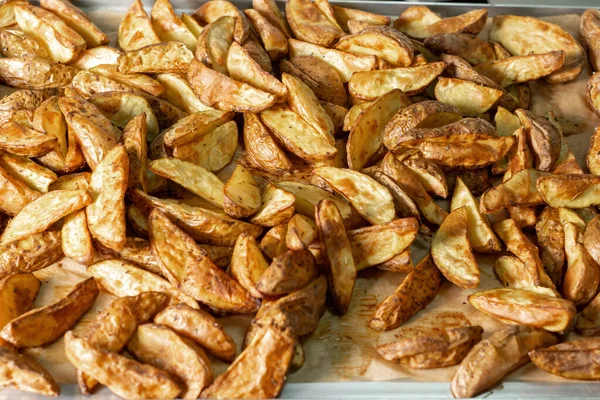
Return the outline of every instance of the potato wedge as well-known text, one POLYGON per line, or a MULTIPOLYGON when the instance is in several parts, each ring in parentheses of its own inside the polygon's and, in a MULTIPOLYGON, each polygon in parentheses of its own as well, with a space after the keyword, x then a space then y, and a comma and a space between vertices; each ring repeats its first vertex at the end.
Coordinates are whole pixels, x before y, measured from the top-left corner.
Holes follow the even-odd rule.
POLYGON ((118 251, 122 249, 126 240, 126 226, 124 197, 128 187, 129 167, 129 160, 125 146, 119 145, 106 155, 104 159, 98 164, 91 177, 89 190, 93 201, 86 209, 87 220, 91 235, 98 241, 109 247, 118 251))
POLYGON ((598 38, 600 34, 600 25, 599 21, 600 17, 598 10, 593 9, 585 10, 581 16, 579 32, 583 43, 587 49, 590 63, 595 71, 600 71, 600 48, 598 44, 598 38))
POLYGON ((354 73, 362 71, 369 71, 373 69, 377 62, 377 57, 370 55, 362 56, 354 55, 334 49, 329 49, 314 44, 293 39, 289 39, 288 43, 289 47, 289 53, 292 58, 300 56, 313 56, 321 59, 335 69, 344 83, 348 82, 354 73))
POLYGON ((535 158, 535 167, 540 170, 545 171, 551 171, 555 166, 560 154, 562 139, 562 132, 554 125, 544 118, 536 115, 526 110, 519 109, 514 112, 520 120, 528 136, 528 141, 531 145, 531 148, 535 158))
POLYGON ((0 279, 14 272, 32 272, 44 268, 53 263, 63 256, 61 245, 61 238, 60 231, 46 231, 40 233, 32 234, 25 238, 0 246, 0 279))
POLYGON ((128 237, 122 250, 116 251, 104 246, 100 242, 96 243, 96 248, 101 259, 106 259, 117 258, 137 266, 155 274, 160 275, 162 274, 162 270, 155 255, 152 252, 149 242, 144 239, 136 237, 128 237))
POLYGON ((121 53, 121 51, 113 47, 105 46, 97 46, 99 47, 89 48, 79 54, 77 58, 70 62, 69 65, 81 69, 88 70, 101 65, 116 65, 118 58, 121 53))
POLYGON ((487 9, 481 9, 473 10, 457 16, 443 19, 438 16, 425 6, 410 6, 402 12, 398 18, 394 23, 394 28, 412 37, 419 39, 427 38, 428 36, 440 33, 455 33, 462 32, 477 35, 483 28, 486 22, 488 13, 487 9))
POLYGON ((257 11, 272 25, 278 29, 285 34, 286 38, 292 37, 292 33, 289 27, 285 16, 281 12, 278 6, 274 0, 252 0, 252 8, 257 11))
POLYGON ((395 220, 387 224, 379 225, 352 230, 347 232, 347 236, 350 241, 357 270, 361 270, 376 265, 385 263, 408 249, 415 239, 418 231, 418 223, 416 219, 412 218, 404 218, 395 220), (380 246, 381 243, 388 243, 385 247, 380 246))
POLYGON ((236 168, 230 178, 223 187, 223 195, 224 209, 227 214, 235 218, 245 218, 255 213, 262 205, 261 192, 258 184, 250 172, 241 165, 237 165, 236 168))
POLYGON ((8 153, 0 153, 0 167, 2 168, 11 175, 27 185, 31 189, 43 193, 47 192, 50 185, 57 179, 57 175, 53 172, 29 159, 24 157, 8 153))
POLYGON ((414 268, 412 261, 412 255, 410 249, 406 250, 383 263, 378 265, 377 268, 383 271, 395 272, 406 273, 410 273, 414 268))
POLYGON ((264 47, 269 56, 270 60, 275 61, 287 55, 288 51, 288 45, 286 35, 276 26, 272 25, 268 19, 258 11, 254 9, 248 9, 243 12, 249 20, 252 26, 259 36, 264 47))
POLYGON ((476 288, 479 284, 479 268, 472 251, 471 245, 468 236, 468 215, 466 206, 461 206, 450 213, 442 223, 432 239, 431 248, 431 255, 436 265, 447 279, 459 287, 467 289, 476 288))
POLYGON ((525 326, 514 325, 505 327, 488 338, 476 344, 462 362, 452 379, 451 386, 451 391, 454 397, 459 398, 473 397, 493 386, 510 372, 529 362, 528 351, 556 344, 558 340, 556 336, 546 331, 525 326))
POLYGON ((349 92, 354 98, 365 101, 371 101, 384 94, 394 89, 399 89, 410 96, 421 92, 443 72, 446 64, 442 62, 435 62, 423 65, 400 68, 395 68, 375 71, 357 72, 350 78, 348 85, 349 92))
POLYGON ((0 6, 0 27, 7 27, 16 24, 15 12, 14 10, 15 6, 23 3, 27 4, 27 2, 21 1, 9 1, 4 3, 0 6))
POLYGON ((196 38, 179 17, 175 13, 169 0, 158 0, 153 5, 151 13, 151 21, 153 30, 163 42, 174 41, 178 41, 184 43, 190 50, 194 50, 197 41, 196 38))
POLYGON ((3 327, 11 321, 30 310, 38 294, 41 284, 40 280, 33 274, 29 272, 15 272, 5 277, 0 280, 0 299, 4 307, 0 312, 0 327, 3 327))
POLYGON ((531 275, 526 272, 525 264, 517 258, 512 256, 501 256, 495 260, 494 269, 495 274, 502 286, 512 289, 521 289, 553 297, 560 297, 557 291, 551 288, 540 286, 534 283, 531 275))
POLYGON ((11 58, 19 58, 34 57, 49 58, 49 55, 47 51, 39 41, 26 35, 18 26, 10 26, 0 29, 0 52, 4 57, 11 58))
MULTIPOLYGON (((439 226, 449 213, 444 210, 432 199, 412 172, 399 160, 391 153, 388 153, 384 158, 382 163, 382 167, 384 174, 390 177, 397 185, 414 203, 425 219, 439 226)), ((412 206, 407 208, 411 210, 412 206)))
POLYGON ((84 339, 78 338, 70 331, 65 336, 65 352, 68 360, 77 368, 108 387, 114 393, 125 398, 158 398, 171 399, 176 398, 181 389, 166 372, 146 364, 142 364, 138 362, 109 351, 95 348, 84 339))
POLYGON ((202 397, 211 398, 272 398, 277 396, 283 387, 286 373, 292 358, 295 340, 289 330, 284 330, 274 327, 266 327, 260 334, 238 357, 229 367, 225 373, 216 378, 214 383, 202 393, 202 397))
MULTIPOLYGON (((174 157, 197 164, 212 172, 220 170, 230 163, 234 156, 238 143, 238 128, 235 121, 230 121, 221 125, 194 141, 174 147, 172 153, 174 157)), ((261 146, 258 144, 254 143, 250 146, 261 146)))
POLYGON ((352 170, 332 167, 319 167, 314 170, 314 174, 327 182, 332 189, 344 196, 363 217, 373 224, 380 224, 389 222, 395 218, 395 211, 392 197, 389 191, 384 187, 368 176, 352 170))
POLYGON ((109 39, 80 9, 76 7, 68 0, 44 0, 39 2, 41 7, 52 12, 62 19, 67 25, 81 36, 85 41, 88 49, 109 43, 109 39))
POLYGON ((196 309, 199 308, 198 303, 166 280, 154 274, 144 270, 129 263, 122 261, 113 259, 97 262, 87 267, 87 272, 95 278, 98 283, 102 288, 118 297, 131 296, 136 296, 142 293, 149 292, 160 292, 165 293, 169 296, 170 304, 177 304, 182 303, 196 309))
POLYGON ((419 369, 440 368, 459 364, 465 357, 474 345, 480 341, 483 331, 482 326, 467 326, 461 327, 420 329, 418 335, 400 334, 399 340, 377 346, 377 353, 388 361, 403 365, 407 365, 411 368, 419 369))
POLYGON ((48 89, 44 90, 19 90, 9 94, 0 100, 0 123, 3 124, 15 119, 20 112, 23 113, 35 112, 39 107, 57 94, 58 90, 54 89, 48 89))
POLYGON ((16 240, 22 239, 32 234, 42 232, 49 228, 52 224, 65 216, 86 206, 92 202, 92 199, 86 191, 76 190, 56 190, 45 194, 39 197, 27 205, 9 222, 0 239, 0 245, 5 245, 16 240))
POLYGON ((364 22, 370 25, 378 26, 379 25, 388 26, 392 19, 386 16, 352 8, 347 8, 335 5, 331 5, 335 18, 340 26, 347 32, 349 23, 351 20, 364 22))
POLYGON ((286 106, 276 105, 260 113, 263 122, 289 151, 295 154, 299 157, 308 161, 323 161, 333 157, 336 153, 336 149, 322 133, 314 128, 299 115, 290 108, 286 106))
POLYGON ((114 80, 125 85, 128 85, 145 93, 155 96, 162 96, 164 89, 161 84, 154 79, 144 74, 126 74, 119 72, 115 63, 114 65, 101 64, 89 69, 92 72, 114 80))
POLYGON ((463 115, 475 117, 488 111, 500 98, 504 93, 500 90, 484 86, 468 81, 459 79, 439 77, 435 89, 435 96, 438 101, 455 106, 460 109, 463 115))
POLYGON ((60 388, 46 369, 39 364, 34 360, 24 355, 18 353, 18 351, 9 346, 0 346, 0 387, 12 388, 18 390, 46 396, 58 396, 60 392, 60 388))
POLYGON ((19 3, 14 8, 15 18, 20 27, 26 34, 31 36, 42 43, 50 55, 51 60, 62 63, 68 63, 77 57, 86 47, 86 41, 62 19, 50 11, 24 3, 19 3))
POLYGON ((436 266, 430 254, 427 254, 419 263, 412 272, 409 273, 394 293, 387 297, 384 301, 377 305, 374 315, 368 323, 370 328, 380 331, 385 331, 395 329, 407 321, 422 309, 426 307, 436 296, 440 288, 442 281, 442 275, 436 266))
POLYGON ((234 39, 235 18, 231 16, 224 16, 209 24, 203 31, 198 41, 195 51, 196 58, 216 71, 223 74, 228 75, 227 59, 229 50, 234 39))
POLYGON ((500 85, 505 88, 509 86, 534 80, 549 76, 561 68, 565 62, 565 53, 562 51, 554 51, 545 53, 510 57, 505 59, 487 62, 474 67, 475 71, 491 79, 500 85))
POLYGON ((450 209, 453 211, 463 206, 465 207, 467 219, 467 235, 473 250, 477 252, 495 252, 501 250, 501 243, 493 231, 487 216, 480 212, 477 201, 461 178, 457 176, 454 192, 452 198, 450 209))
POLYGON ((358 119, 368 107, 372 105, 375 102, 363 102, 352 106, 345 116, 343 123, 343 131, 351 131, 355 124, 358 119))
POLYGON ((156 80, 160 83, 164 90, 163 96, 171 103, 189 114, 210 110, 210 108, 202 103, 193 92, 186 79, 177 74, 171 73, 165 73, 156 75, 156 80))
POLYGON ((246 232, 254 237, 259 236, 262 231, 262 227, 241 221, 234 220, 224 214, 212 211, 199 207, 189 206, 185 204, 174 200, 160 199, 146 194, 138 190, 134 190, 131 194, 131 199, 147 216, 151 209, 155 208, 162 212, 196 240, 203 243, 225 246, 233 246, 237 238, 241 233, 246 232))
POLYGON ((134 50, 127 51, 118 57, 118 72, 125 73, 186 73, 190 67, 190 63, 194 58, 193 54, 182 42, 170 41, 155 44, 151 44, 134 50))
POLYGON ((588 338, 585 339, 562 343, 546 348, 533 350, 529 352, 530 359, 537 367, 545 371, 568 379, 589 380, 596 380, 600 379, 600 371, 598 368, 596 351, 599 345, 597 338, 588 338))
POLYGON ((210 69, 197 60, 193 60, 190 65, 188 73, 188 80, 190 85, 202 103, 214 108, 225 111, 248 112, 260 112, 272 106, 276 100, 276 96, 249 85, 230 78, 225 75, 210 69))
POLYGON ((448 194, 448 189, 445 176, 441 169, 435 164, 424 158, 416 157, 418 158, 411 158, 403 161, 406 166, 411 170, 426 191, 431 194, 439 197, 446 198, 448 194))
POLYGON ((80 210, 66 216, 61 230, 62 244, 62 250, 65 256, 72 259, 80 264, 88 265, 93 262, 94 250, 92 241, 92 237, 89 231, 86 214, 84 210, 80 210))
POLYGON ((291 293, 303 287, 316 277, 318 273, 314 257, 310 251, 306 250, 289 250, 281 255, 274 258, 269 266, 261 275, 259 279, 256 283, 256 289, 266 296, 275 296, 277 297, 291 293))
POLYGON ((260 65, 262 69, 270 73, 273 73, 273 66, 270 59, 268 54, 258 41, 251 40, 253 41, 247 41, 243 44, 243 48, 247 51, 252 59, 260 65))
POLYGON ((359 33, 343 36, 336 45, 336 49, 354 54, 363 55, 375 55, 380 59, 386 61, 395 67, 407 67, 411 65, 413 58, 413 45, 407 37, 391 28, 384 26, 374 26, 361 30, 359 33))
POLYGON ((237 239, 234 247, 229 268, 229 272, 254 298, 263 298, 262 294, 256 286, 265 270, 267 270, 269 266, 263 255, 259 246, 254 238, 246 234, 242 234, 237 239))
POLYGON ((317 234, 315 222, 311 219, 301 214, 295 214, 288 222, 287 232, 285 239, 287 248, 293 250, 298 250, 309 249, 309 245, 317 238, 317 234))
POLYGON ((583 243, 583 236, 585 228, 585 222, 573 211, 563 208, 559 208, 559 214, 560 224, 562 225, 564 233, 565 254, 568 266, 564 276, 563 288, 562 293, 564 298, 572 301, 577 305, 582 305, 586 304, 592 300, 597 292, 600 281, 600 267, 589 254, 583 243))
POLYGON ((344 33, 334 20, 334 23, 322 12, 316 4, 309 0, 287 0, 285 13, 290 27, 296 38, 307 42, 326 47, 330 47, 335 41, 344 35, 344 33))
MULTIPOLYGON (((392 195, 396 212, 399 217, 413 217, 420 222, 420 215, 418 207, 409 195, 405 191, 406 187, 402 188, 394 179, 377 169, 366 169, 364 172, 389 190, 392 195)), ((410 174, 410 169, 406 171, 410 174)), ((416 178, 414 182, 418 182, 416 178)))
POLYGON ((136 50, 146 46, 160 43, 160 39, 153 29, 152 24, 145 11, 141 0, 134 0, 132 5, 124 17, 119 26, 118 33, 118 39, 119 45, 122 49, 127 51, 136 50))
POLYGON ((431 50, 447 54, 458 56, 463 58, 471 64, 475 65, 497 60, 493 45, 475 35, 464 33, 440 33, 427 37, 424 41, 424 45, 431 50))
POLYGON ((27 157, 35 157, 45 155, 54 148, 57 142, 56 138, 14 122, 9 122, 1 126, 0 139, 0 150, 4 150, 10 153, 27 157))
POLYGON ((244 123, 243 134, 245 150, 256 166, 268 172, 278 173, 292 169, 292 165, 288 158, 275 141, 270 132, 257 114, 249 113, 244 113, 244 123))
POLYGON ((95 94, 107 92, 125 92, 135 94, 140 94, 142 93, 127 84, 121 83, 109 77, 86 70, 80 70, 73 79, 71 83, 71 87, 76 96, 65 96, 68 97, 77 97, 86 99, 95 94))
POLYGON ((8 215, 13 216, 18 214, 26 205, 40 196, 40 193, 30 188, 21 181, 0 167, 0 182, 2 189, 0 192, 0 210, 8 215))
POLYGON ((92 306, 99 292, 98 286, 93 278, 88 278, 76 285, 65 297, 50 305, 30 311, 14 319, 4 326, 0 332, 0 337, 18 348, 28 348, 41 346, 54 342, 73 326, 92 306))
MULTIPOLYGON (((424 101, 419 103, 413 104, 402 109, 389 121, 384 130, 384 143, 387 148, 393 151, 398 150, 406 139, 404 136, 413 129, 418 128, 435 128, 455 122, 461 119, 461 114, 459 108, 434 101, 424 101)), ((418 135, 413 139, 419 139, 418 135)), ((458 129, 463 129, 459 126, 458 129)))
MULTIPOLYGON (((538 242, 541 252, 541 259, 546 272, 556 287, 562 287, 565 269, 565 237, 563 228, 560 221, 558 209, 547 206, 539 216, 535 227, 538 242)), ((585 245, 585 235, 583 238, 585 245)))
POLYGON ((360 116, 356 120, 350 132, 347 145, 348 161, 348 167, 359 171, 373 161, 373 157, 379 154, 383 147, 383 132, 386 125, 398 111, 401 108, 410 105, 410 99, 401 90, 395 89, 383 95, 362 111, 360 116))
POLYGON ((544 201, 541 195, 537 192, 536 183, 538 179, 549 174, 535 169, 529 168, 515 173, 511 178, 503 183, 488 190, 482 195, 480 203, 480 211, 486 214, 490 214, 512 206, 527 206, 543 204, 544 201))
POLYGON ((227 16, 235 17, 234 40, 242 45, 248 38, 250 28, 247 20, 240 10, 231 2, 224 0, 212 0, 205 3, 192 14, 192 17, 210 24, 222 17, 227 16))
POLYGON ((486 314, 505 323, 525 325, 543 329, 553 332, 560 332, 570 327, 573 322, 576 312, 574 304, 570 301, 525 290, 501 288, 503 289, 493 289, 476 293, 468 296, 468 301, 476 308, 486 314))
POLYGON ((550 51, 564 51, 566 58, 561 68, 546 77, 548 83, 563 83, 573 80, 582 72, 585 61, 585 53, 583 47, 575 40, 573 36, 557 25, 536 18, 510 15, 504 15, 493 18, 492 27, 490 34, 490 39, 497 42, 506 48, 511 54, 519 56, 546 53, 550 51))
POLYGON ((552 175, 539 178, 536 184, 536 188, 546 203, 553 207, 565 207, 577 209, 599 204, 599 199, 596 193, 600 188, 600 177, 594 175, 580 174, 574 175, 552 175))
POLYGON ((131 119, 124 128, 122 141, 129 158, 129 167, 128 188, 137 188, 147 192, 147 168, 148 164, 147 155, 147 144, 146 140, 147 132, 146 116, 145 112, 131 119))
POLYGON ((138 360, 147 363, 167 372, 176 379, 183 384, 180 396, 184 399, 196 399, 204 388, 212 382, 213 376, 209 360, 203 349, 193 342, 182 338, 176 333, 167 327, 153 324, 144 324, 139 326, 127 344, 127 348, 138 360))
POLYGON ((285 85, 266 71, 260 66, 240 44, 233 42, 229 48, 226 64, 228 73, 231 78, 237 81, 244 83, 282 99, 288 94, 285 85))
POLYGON ((207 110, 192 114, 179 120, 169 128, 161 133, 163 137, 164 145, 171 147, 179 146, 196 141, 233 118, 233 113, 229 113, 213 110, 207 110))

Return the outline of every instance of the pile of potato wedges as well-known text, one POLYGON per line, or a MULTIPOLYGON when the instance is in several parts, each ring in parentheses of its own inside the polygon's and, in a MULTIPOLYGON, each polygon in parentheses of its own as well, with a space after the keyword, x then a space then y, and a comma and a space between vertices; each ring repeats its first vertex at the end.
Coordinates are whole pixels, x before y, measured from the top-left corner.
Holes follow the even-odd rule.
MULTIPOLYGON (((406 7, 396 19, 319 0, 286 0, 284 14, 275 0, 253 0, 251 9, 241 10, 226 0, 208 0, 192 13, 177 14, 168 0, 156 0, 148 14, 140 0, 135 0, 119 25, 116 44, 69 0, 41 0, 39 7, 24 0, 6 0, 0 4, 0 83, 16 89, 0 101, 0 386, 51 396, 61 392, 50 371, 22 351, 64 339, 64 355, 77 370, 78 387, 88 396, 103 385, 122 398, 274 398, 280 394, 287 376, 304 363, 302 340, 314 331, 327 307, 340 315, 348 312, 359 272, 371 267, 406 275, 397 290, 388 294, 365 323, 376 332, 397 329, 425 309, 445 284, 473 290, 481 283, 477 253, 494 253, 498 287, 464 296, 473 309, 507 325, 491 333, 463 318, 447 325, 400 330, 395 341, 377 346, 377 353, 388 362, 420 369, 458 366, 450 386, 454 397, 472 397, 494 386, 508 373, 530 361, 546 372, 571 379, 600 380, 600 188, 600 126, 590 141, 586 166, 579 165, 554 114, 533 114, 530 81, 562 84, 578 78, 588 62, 600 69, 600 10, 586 10, 581 17, 581 43, 559 26, 531 17, 501 15, 493 17, 488 41, 478 36, 488 21, 487 9, 477 9, 458 16, 439 16, 423 5, 406 7), (43 282, 35 274, 66 256, 80 265, 84 279, 51 304, 33 307, 43 282), (234 314, 254 315, 240 351, 216 318, 234 314), (101 290, 115 296, 111 304, 76 333, 73 329, 93 305, 101 290), (428 254, 413 265, 410 247, 418 236, 431 238, 428 254), (231 364, 222 375, 213 376, 211 356, 231 364), (586 338, 565 342, 571 330, 586 338)), ((590 77, 587 98, 600 115, 600 71, 590 77)))

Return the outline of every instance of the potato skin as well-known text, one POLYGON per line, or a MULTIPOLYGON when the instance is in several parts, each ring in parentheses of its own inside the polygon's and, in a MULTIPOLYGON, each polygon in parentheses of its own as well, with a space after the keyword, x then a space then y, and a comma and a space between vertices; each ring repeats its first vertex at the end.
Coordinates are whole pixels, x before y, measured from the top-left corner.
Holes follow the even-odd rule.
POLYGON ((589 380, 600 380, 600 366, 598 362, 598 350, 600 347, 600 338, 587 338, 585 339, 562 343, 546 348, 533 350, 529 352, 530 359, 537 367, 545 371, 568 379, 589 380))
POLYGON ((4 326, 12 320, 29 310, 34 302, 42 283, 32 273, 26 272, 22 273, 18 272, 11 274, 0 280, 0 304, 2 304, 0 311, 0 327, 4 326))
POLYGON ((60 388, 49 373, 38 363, 24 355, 18 353, 15 349, 10 346, 0 346, 0 387, 6 387, 38 394, 46 396, 58 396, 60 392, 60 388))

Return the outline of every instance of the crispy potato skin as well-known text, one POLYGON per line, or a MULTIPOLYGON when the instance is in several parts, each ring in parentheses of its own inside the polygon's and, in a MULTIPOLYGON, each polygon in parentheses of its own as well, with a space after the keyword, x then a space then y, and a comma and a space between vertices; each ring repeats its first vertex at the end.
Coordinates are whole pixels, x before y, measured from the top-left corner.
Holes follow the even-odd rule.
POLYGON ((66 297, 51 305, 30 311, 11 321, 0 332, 0 337, 10 343, 20 348, 36 347, 51 343, 57 340, 68 330, 90 309, 98 295, 99 290, 94 278, 89 278, 76 285, 66 297))
POLYGON ((412 317, 419 311, 427 306, 436 296, 440 288, 442 281, 442 276, 435 265, 431 255, 427 254, 419 263, 412 272, 410 272, 395 292, 378 305, 374 314, 368 324, 370 328, 377 330, 391 330, 397 328, 412 317))
POLYGON ((33 272, 43 268, 57 261, 63 254, 61 246, 61 235, 60 231, 50 231, 52 230, 30 235, 22 239, 0 246, 0 279, 14 272, 33 272))
POLYGON ((12 320, 16 318, 30 309, 38 293, 41 283, 32 273, 26 272, 15 272, 0 280, 0 303, 4 306, 0 310, 0 327, 4 326, 12 320))
POLYGON ((600 368, 598 362, 598 349, 600 345, 598 338, 588 338, 585 339, 562 343, 547 348, 531 350, 529 353, 531 360, 537 367, 545 371, 568 379, 589 380, 600 380, 600 368))
POLYGON ((20 354, 13 348, 9 346, 0 346, 0 387, 7 387, 19 390, 47 396, 58 396, 60 392, 60 388, 49 373, 38 363, 24 355, 20 354))
POLYGON ((293 355, 295 340, 290 331, 274 327, 268 327, 262 331, 260 336, 255 339, 238 357, 223 374, 218 377, 212 385, 202 392, 202 398, 274 398, 281 392, 285 379, 285 375, 288 369, 293 355))
POLYGON ((290 27, 296 38, 315 44, 327 47, 331 46, 333 42, 343 36, 344 32, 337 25, 332 23, 321 11, 315 4, 308 0, 286 0, 286 16, 290 27))
POLYGON ((584 44, 587 47, 589 60, 592 66, 595 71, 600 71, 600 12, 595 9, 588 9, 583 12, 580 22, 580 34, 584 44))
POLYGON ((539 216, 535 227, 538 241, 541 252, 541 259, 546 272, 556 287, 560 289, 564 277, 565 267, 565 252, 564 248, 565 238, 564 232, 559 220, 558 209, 550 207, 546 207, 539 216))
POLYGON ((555 335, 542 330, 516 325, 504 328, 478 343, 462 361, 451 382, 451 392, 455 398, 466 398, 473 397, 491 387, 510 372, 529 361, 528 351, 556 344, 558 341, 555 335))
POLYGON ((288 294, 303 287, 312 279, 317 275, 317 269, 314 257, 310 251, 306 250, 289 250, 279 256, 275 257, 269 267, 265 270, 256 284, 256 288, 264 295, 269 296, 279 296, 288 294))

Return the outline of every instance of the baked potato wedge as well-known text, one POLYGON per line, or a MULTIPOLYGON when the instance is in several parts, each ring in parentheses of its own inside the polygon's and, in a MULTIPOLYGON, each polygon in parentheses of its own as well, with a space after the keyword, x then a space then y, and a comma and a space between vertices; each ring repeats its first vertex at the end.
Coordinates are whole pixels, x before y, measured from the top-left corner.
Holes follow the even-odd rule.
POLYGON ((273 258, 272 262, 262 274, 256 283, 256 289, 265 296, 273 297, 277 297, 291 293, 303 287, 311 281, 318 273, 314 257, 310 251, 306 250, 288 250, 282 254, 273 258))
POLYGON ((96 248, 101 259, 108 259, 117 258, 137 266, 155 274, 162 276, 162 270, 156 258, 151 249, 149 242, 145 239, 134 237, 128 237, 122 250, 116 251, 104 246, 100 243, 96 243, 96 248))
POLYGON ((56 145, 57 141, 56 137, 53 137, 15 122, 8 122, 3 125, 0 134, 0 149, 16 155, 28 157, 33 157, 42 156, 50 152, 56 145))
POLYGON ((94 252, 94 247, 92 241, 92 237, 88 228, 88 223, 85 210, 80 210, 70 214, 65 217, 61 230, 62 250, 65 256, 83 265, 88 265, 93 262, 94 252))
POLYGON ((180 18, 175 13, 169 0, 158 0, 152 5, 151 16, 151 21, 153 30, 158 36, 162 42, 177 41, 184 43, 190 50, 195 50, 197 39, 180 18))
POLYGON ((0 387, 12 388, 18 390, 46 396, 58 396, 60 392, 60 387, 46 369, 34 360, 20 353, 15 349, 10 346, 0 346, 0 387))
POLYGON ((188 114, 191 114, 203 111, 211 110, 211 108, 203 104, 197 97, 185 78, 178 74, 174 73, 164 73, 156 75, 156 79, 164 89, 163 95, 165 99, 188 114))
POLYGON ((89 48, 80 53, 77 57, 68 64, 79 69, 88 70, 100 65, 116 65, 118 58, 121 53, 121 51, 113 47, 105 46, 97 46, 99 47, 89 48))
POLYGON ((545 348, 532 350, 529 353, 531 360, 537 367, 545 371, 568 379, 589 380, 596 380, 600 379, 600 372, 597 361, 596 354, 599 344, 598 338, 587 338, 558 344, 545 348))
POLYGON ((57 179, 57 175, 50 170, 40 165, 28 158, 8 153, 0 153, 0 167, 2 168, 11 175, 27 185, 31 189, 43 193, 47 192, 50 185, 57 179))
POLYGON ((426 6, 410 6, 402 12, 398 18, 394 23, 394 28, 416 39, 423 39, 435 34, 442 33, 456 33, 461 32, 476 35, 482 30, 486 23, 488 13, 487 9, 476 9, 457 16, 442 19, 426 6))
POLYGON ((577 209, 595 205, 600 203, 600 197, 598 197, 597 192, 600 188, 600 177, 594 175, 584 174, 573 174, 569 175, 551 175, 539 178, 536 184, 536 188, 546 203, 553 207, 565 207, 577 209))
POLYGON ((587 49, 589 59, 590 63, 595 71, 600 71, 600 46, 598 43, 598 39, 600 36, 600 15, 596 9, 589 9, 584 11, 581 17, 579 31, 582 41, 587 49))
POLYGON ((255 9, 248 9, 243 12, 249 20, 251 25, 257 33, 268 55, 270 60, 275 61, 287 55, 288 51, 288 46, 286 34, 276 26, 272 25, 265 15, 255 9))
POLYGON ((123 18, 118 29, 118 41, 119 45, 123 50, 128 51, 137 50, 143 47, 160 43, 160 39, 154 30, 152 24, 145 11, 141 0, 135 0, 123 18))
POLYGON ((4 307, 0 312, 0 327, 3 327, 11 321, 30 310, 38 294, 41 284, 40 280, 33 274, 29 272, 16 272, 8 275, 0 280, 0 298, 4 307))
MULTIPOLYGON (((538 244, 541 252, 540 256, 546 272, 556 287, 561 288, 565 271, 565 237, 563 228, 560 222, 559 211, 555 208, 547 206, 540 214, 535 227, 538 244)), ((585 234, 582 239, 585 246, 585 234)))
POLYGON ((269 264, 265 259, 255 238, 246 234, 242 234, 237 239, 233 251, 229 268, 229 272, 234 279, 238 282, 255 298, 263 298, 262 294, 256 286, 264 272, 269 268, 269 264))
POLYGON ((491 79, 500 85, 505 88, 517 84, 539 79, 548 76, 561 69, 565 61, 565 53, 561 50, 529 55, 515 56, 503 59, 480 64, 474 67, 477 72, 491 79))
POLYGON ((424 158, 419 157, 409 158, 402 162, 410 169, 426 191, 431 194, 442 198, 446 198, 448 194, 448 187, 446 178, 441 168, 432 162, 424 158))
POLYGON ((47 51, 40 42, 33 38, 28 36, 17 26, 8 26, 0 29, 0 53, 7 58, 23 58, 34 57, 49 58, 49 55, 47 51))
POLYGON ((476 65, 496 60, 497 58, 492 44, 472 34, 464 33, 441 33, 432 35, 426 38, 423 43, 425 47, 437 52, 458 56, 464 59, 472 65, 476 65))
POLYGON ((144 111, 129 121, 125 127, 122 138, 123 144, 129 159, 129 167, 128 188, 137 188, 147 192, 147 168, 148 164, 147 153, 147 131, 146 114, 144 111))
POLYGON ((256 10, 274 26, 286 35, 286 38, 292 37, 292 33, 289 27, 285 16, 281 12, 278 6, 274 0, 252 0, 252 8, 256 10))
POLYGON ((195 55, 182 43, 175 41, 171 41, 148 45, 136 49, 127 51, 118 57, 117 72, 126 73, 175 73, 186 74, 195 55))
POLYGON ((50 305, 32 310, 14 319, 4 326, 0 332, 0 337, 11 344, 19 348, 39 347, 53 342, 60 338, 63 334, 76 324, 79 319, 91 308, 98 295, 99 290, 94 278, 87 278, 75 286, 65 297, 50 305))
POLYGON ((257 225, 270 227, 285 223, 294 215, 295 209, 295 197, 290 193, 271 183, 269 183, 262 189, 261 196, 261 202, 262 204, 250 220, 250 222, 257 225))
POLYGON ((288 249, 297 250, 309 249, 310 244, 317 238, 317 234, 315 222, 311 219, 301 214, 295 214, 288 222, 288 227, 285 239, 288 249))
POLYGON ((165 90, 158 81, 144 74, 127 74, 119 72, 116 64, 100 64, 88 69, 93 73, 107 77, 125 85, 127 85, 153 96, 161 96, 165 90))
POLYGON ((247 169, 240 165, 237 165, 231 176, 224 186, 223 191, 224 210, 229 215, 235 218, 242 218, 247 217, 255 213, 262 205, 261 192, 257 182, 247 169))
POLYGON ((502 286, 512 289, 522 289, 553 297, 560 297, 557 291, 551 288, 540 286, 534 283, 531 275, 526 272, 525 264, 517 258, 512 256, 501 256, 495 260, 494 269, 495 274, 502 286))
POLYGON ((28 57, 26 58, 2 58, 0 61, 0 81, 6 85, 18 88, 29 89, 39 89, 58 88, 70 84, 77 72, 77 68, 38 57, 28 57))
POLYGON ((44 268, 53 263, 63 256, 61 245, 61 236, 60 231, 45 231, 40 233, 32 234, 22 239, 14 241, 5 245, 0 245, 0 279, 14 272, 32 272, 44 268))
POLYGON ((329 47, 338 39, 344 35, 344 33, 335 20, 331 21, 320 9, 317 5, 310 0, 287 0, 286 5, 285 12, 287 20, 295 38, 320 46, 329 47))
POLYGON ((68 0, 44 0, 39 2, 41 7, 52 12, 62 19, 67 25, 81 36, 85 41, 87 48, 92 48, 109 43, 109 39, 80 9, 75 6, 68 0))
POLYGON ((440 288, 442 281, 442 275, 436 266, 430 254, 428 254, 416 265, 414 270, 409 273, 395 292, 378 305, 372 318, 368 323, 369 327, 376 330, 383 331, 395 329, 407 321, 422 309, 426 307, 436 296, 440 288))
POLYGON ((407 37, 393 29, 386 26, 373 26, 362 30, 358 33, 342 37, 337 43, 335 48, 339 50, 354 54, 363 55, 375 55, 380 59, 388 62, 394 67, 406 67, 410 66, 413 60, 413 47, 411 42, 407 37))
POLYGON ((231 16, 224 16, 207 25, 198 39, 195 51, 196 58, 216 71, 228 75, 227 61, 229 49, 234 40, 233 36, 235 27, 236 19, 231 16))
POLYGON ((229 76, 235 80, 249 85, 255 88, 271 94, 282 100, 287 94, 286 86, 281 82, 266 71, 256 62, 244 48, 236 42, 233 42, 229 48, 226 61, 227 69, 229 76))
POLYGON ((39 197, 40 193, 30 188, 24 183, 0 167, 0 182, 2 185, 2 189, 0 192, 0 210, 8 215, 12 216, 16 215, 29 203, 39 197))
POLYGON ((480 209, 482 213, 489 214, 494 213, 506 208, 514 206, 529 206, 543 204, 544 200, 537 190, 536 185, 537 180, 541 177, 548 176, 548 173, 531 168, 527 168, 515 173, 512 177, 503 183, 488 190, 482 196, 480 202, 480 209))
POLYGON ((209 24, 225 16, 230 16, 235 18, 234 38, 236 42, 242 44, 248 39, 250 27, 247 20, 242 12, 231 2, 224 0, 212 0, 205 3, 196 10, 191 16, 197 20, 203 21, 209 24))
POLYGON ((475 117, 488 111, 504 95, 503 91, 481 85, 465 80, 450 78, 439 77, 435 89, 435 96, 438 101, 455 106, 459 109, 463 115, 475 117))

